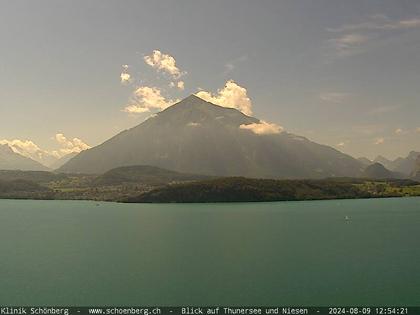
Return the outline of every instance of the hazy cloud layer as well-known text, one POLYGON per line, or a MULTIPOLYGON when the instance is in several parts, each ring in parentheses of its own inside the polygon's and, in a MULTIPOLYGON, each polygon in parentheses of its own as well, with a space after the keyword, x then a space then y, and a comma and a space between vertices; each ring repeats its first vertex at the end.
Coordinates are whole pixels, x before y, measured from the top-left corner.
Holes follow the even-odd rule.
POLYGON ((339 34, 335 37, 328 40, 328 42, 333 48, 338 56, 350 56, 364 51, 364 46, 373 41, 391 36, 399 31, 400 32, 406 30, 420 28, 420 17, 415 17, 398 20, 391 20, 388 16, 381 14, 377 14, 371 16, 361 23, 343 25, 336 28, 328 28, 328 32, 339 34))
POLYGON ((376 139, 374 143, 376 145, 380 145, 385 143, 385 139, 381 137, 381 138, 376 139))
POLYGON ((415 128, 414 129, 414 130, 407 129, 403 128, 397 128, 394 132, 396 135, 401 136, 409 135, 414 134, 417 132, 420 132, 420 130, 415 128))
POLYGON ((240 129, 250 130, 254 133, 259 135, 278 134, 284 130, 283 127, 273 123, 269 123, 265 121, 260 121, 259 123, 245 124, 240 125, 240 129))
POLYGON ((347 99, 349 95, 348 93, 332 92, 324 92, 326 93, 321 93, 319 96, 322 101, 328 103, 333 103, 338 104, 342 103, 347 99))
POLYGON ((331 39, 328 41, 333 47, 339 56, 344 56, 352 55, 361 51, 358 48, 369 40, 369 37, 365 35, 357 34, 346 34, 339 37, 331 39))
POLYGON ((392 112, 399 110, 403 106, 399 105, 390 105, 388 106, 382 106, 376 107, 367 112, 369 113, 368 114, 372 115, 389 113, 392 112))
POLYGON ((212 94, 211 92, 204 91, 200 91, 195 95, 209 102, 225 107, 231 108, 235 108, 247 115, 252 115, 252 103, 250 99, 247 94, 247 89, 239 85, 232 80, 228 80, 223 88, 218 90, 216 94, 212 94))
POLYGON ((371 15, 367 21, 356 24, 349 24, 343 25, 337 28, 328 28, 328 31, 333 32, 363 31, 376 30, 396 30, 416 28, 420 28, 420 17, 416 17, 399 20, 391 20, 388 16, 381 14, 371 15))
POLYGON ((238 64, 243 62, 247 60, 248 58, 248 56, 247 55, 243 55, 239 57, 226 63, 224 67, 225 67, 224 73, 222 74, 226 75, 233 71, 236 68, 238 64))

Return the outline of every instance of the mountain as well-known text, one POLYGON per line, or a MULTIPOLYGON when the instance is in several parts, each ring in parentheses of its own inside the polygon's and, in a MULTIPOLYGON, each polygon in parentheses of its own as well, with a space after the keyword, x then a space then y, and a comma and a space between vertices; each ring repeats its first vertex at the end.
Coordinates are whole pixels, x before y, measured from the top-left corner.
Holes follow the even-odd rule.
POLYGON ((400 158, 394 161, 394 166, 392 170, 398 172, 403 173, 408 175, 412 173, 415 169, 417 160, 420 156, 420 152, 411 151, 406 158, 400 158))
POLYGON ((372 164, 373 162, 367 158, 365 157, 360 157, 356 160, 360 161, 363 165, 367 166, 372 164))
POLYGON ((388 169, 395 172, 401 173, 408 176, 412 173, 415 167, 416 161, 416 159, 420 156, 420 152, 412 151, 408 154, 408 156, 404 158, 400 157, 394 160, 390 160, 385 158, 381 156, 379 156, 373 161, 376 162, 380 163, 383 165, 388 169))
POLYGON ((411 175, 411 178, 415 180, 420 182, 420 155, 419 155, 416 160, 415 167, 411 175))
POLYGON ((267 178, 319 178, 339 176, 360 176, 363 169, 363 163, 328 146, 317 144, 305 138, 285 132, 277 134, 256 134, 250 130, 240 128, 241 125, 259 124, 261 120, 247 116, 235 109, 218 106, 192 95, 155 115, 134 128, 124 131, 100 145, 82 152, 61 167, 58 171, 76 173, 103 173, 113 168, 132 165, 151 165, 180 172, 216 176, 239 176, 267 178))
POLYGON ((375 179, 386 179, 397 178, 399 177, 396 173, 392 172, 387 169, 381 164, 376 162, 366 167, 364 171, 363 172, 362 177, 366 178, 375 179))
POLYGON ((152 166, 138 165, 140 166, 130 166, 115 168, 101 175, 94 180, 93 184, 99 186, 104 186, 119 185, 129 183, 137 183, 149 185, 161 185, 173 182, 180 182, 209 179, 207 176, 181 173, 160 168, 152 166))
POLYGON ((77 152, 72 152, 74 153, 70 153, 58 159, 50 165, 48 166, 53 170, 58 169, 78 154, 77 152))
POLYGON ((5 145, 0 145, 0 170, 25 170, 42 171, 49 169, 38 162, 14 152, 7 144, 5 145))
POLYGON ((378 163, 382 165, 386 168, 392 170, 393 168, 393 161, 386 158, 380 155, 373 160, 373 163, 378 163))

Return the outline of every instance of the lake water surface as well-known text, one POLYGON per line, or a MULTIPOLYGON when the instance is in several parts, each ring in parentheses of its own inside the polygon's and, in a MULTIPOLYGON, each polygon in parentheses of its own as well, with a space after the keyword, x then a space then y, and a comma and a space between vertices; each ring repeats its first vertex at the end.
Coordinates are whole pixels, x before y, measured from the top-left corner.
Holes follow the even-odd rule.
POLYGON ((0 304, 17 305, 262 305, 403 305, 420 306, 420 198, 224 204, 119 204, 76 201, 22 201, 0 200, 0 304))

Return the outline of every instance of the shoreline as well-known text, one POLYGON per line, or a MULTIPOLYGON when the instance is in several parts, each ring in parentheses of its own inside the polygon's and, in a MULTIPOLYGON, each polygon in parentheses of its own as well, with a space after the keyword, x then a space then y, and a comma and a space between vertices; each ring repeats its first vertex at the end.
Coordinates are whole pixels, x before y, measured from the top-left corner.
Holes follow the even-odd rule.
POLYGON ((271 203, 294 202, 302 202, 325 201, 335 201, 358 200, 387 199, 403 199, 420 198, 420 196, 378 196, 376 197, 368 197, 346 198, 321 198, 315 199, 283 200, 261 201, 213 201, 205 202, 207 201, 199 202, 133 202, 117 201, 105 200, 83 199, 53 199, 31 198, 1 198, 0 196, 0 201, 4 200, 13 201, 84 201, 94 203, 104 203, 127 204, 191 204, 230 204, 253 203, 257 204, 264 203, 271 203))

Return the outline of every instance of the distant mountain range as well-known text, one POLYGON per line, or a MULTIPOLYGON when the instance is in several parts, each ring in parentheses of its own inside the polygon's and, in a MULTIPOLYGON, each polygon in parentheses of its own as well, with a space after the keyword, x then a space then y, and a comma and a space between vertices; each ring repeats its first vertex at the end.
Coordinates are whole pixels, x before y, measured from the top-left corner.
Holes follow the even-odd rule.
POLYGON ((374 163, 373 161, 369 160, 369 159, 364 157, 361 157, 357 159, 365 166, 368 166, 374 163))
POLYGON ((47 170, 54 170, 59 168, 67 162, 78 154, 78 152, 70 153, 60 158, 58 158, 51 154, 45 154, 37 158, 33 158, 14 151, 8 144, 0 145, 0 170, 30 170, 34 171, 47 170))
POLYGON ((62 166, 78 154, 77 152, 72 152, 74 153, 70 153, 58 159, 50 165, 48 166, 53 170, 55 170, 61 167, 62 166))
POLYGON ((383 165, 377 162, 367 166, 363 172, 362 176, 363 178, 378 179, 384 179, 403 178, 404 176, 405 175, 399 173, 393 172, 384 167, 383 165))
MULTIPOLYGON (((86 174, 105 174, 98 181, 112 180, 125 172, 148 172, 144 169, 132 169, 139 165, 150 165, 155 168, 153 172, 161 168, 170 170, 175 173, 164 175, 176 179, 176 172, 190 174, 199 174, 205 176, 242 176, 254 178, 297 179, 307 178, 314 179, 333 177, 399 178, 408 177, 420 180, 419 152, 412 151, 407 157, 390 160, 379 155, 374 161, 364 158, 355 159, 329 146, 318 144, 300 136, 285 132, 267 134, 254 133, 251 128, 241 128, 245 126, 257 126, 262 123, 259 119, 245 115, 236 109, 218 106, 191 95, 180 102, 153 116, 134 128, 124 131, 100 145, 80 153, 71 153, 54 162, 50 167, 58 172, 86 174), (117 169, 121 167, 131 167, 131 169, 117 169), (116 168, 112 173, 104 173, 116 168)), ((0 145, 0 170, 25 170, 44 171, 49 169, 37 161, 14 152, 8 145, 0 145)))
POLYGON ((408 176, 411 175, 414 170, 416 165, 416 161, 420 155, 420 152, 412 151, 408 154, 408 156, 404 158, 400 157, 394 160, 390 160, 382 156, 377 156, 379 157, 375 158, 373 162, 377 162, 380 163, 388 169, 395 172, 401 173, 408 176))
POLYGON ((7 144, 3 145, 0 145, 0 170, 28 170, 41 171, 48 170, 48 168, 38 162, 14 152, 7 144))
POLYGON ((58 172, 100 174, 117 167, 135 165, 151 165, 180 172, 216 176, 239 176, 267 178, 316 178, 352 176, 357 177, 362 174, 364 167, 363 163, 328 146, 315 143, 303 137, 285 132, 274 134, 257 134, 241 126, 262 123, 259 119, 247 116, 235 109, 218 106, 192 95, 161 112, 135 127, 119 134, 100 145, 82 152, 59 168, 58 172))
POLYGON ((415 166, 414 170, 411 175, 412 179, 413 179, 420 182, 420 155, 419 155, 416 160, 415 166))

